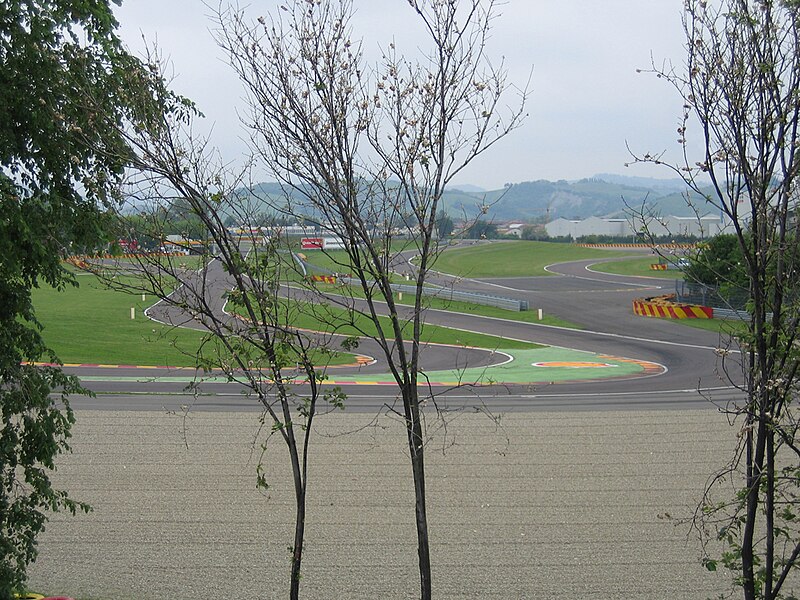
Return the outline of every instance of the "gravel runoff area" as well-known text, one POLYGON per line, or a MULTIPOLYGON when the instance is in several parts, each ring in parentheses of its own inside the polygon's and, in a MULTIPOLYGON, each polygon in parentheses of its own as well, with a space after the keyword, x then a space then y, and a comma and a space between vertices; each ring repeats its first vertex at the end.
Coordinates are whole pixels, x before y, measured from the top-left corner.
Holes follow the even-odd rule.
MULTIPOLYGON (((710 409, 693 411, 518 413, 503 415, 498 426, 484 414, 466 413, 452 416, 446 427, 437 427, 428 452, 428 494, 435 598, 694 599, 713 597, 729 589, 729 575, 703 570, 698 540, 688 527, 663 518, 690 515, 710 472, 730 455, 735 433, 723 416, 710 409)), ((40 541, 41 556, 30 572, 32 589, 87 599, 287 598, 293 503, 285 451, 279 438, 271 439, 265 458, 272 487, 267 493, 255 490, 257 452, 252 441, 263 436, 256 413, 196 413, 182 415, 148 412, 80 411, 74 433, 74 453, 61 459, 56 482, 95 507, 92 513, 75 517, 54 515, 40 541)), ((402 424, 386 416, 372 423, 370 415, 341 413, 320 418, 313 441, 302 597, 310 599, 353 598, 388 599, 418 597, 412 487, 402 424)))

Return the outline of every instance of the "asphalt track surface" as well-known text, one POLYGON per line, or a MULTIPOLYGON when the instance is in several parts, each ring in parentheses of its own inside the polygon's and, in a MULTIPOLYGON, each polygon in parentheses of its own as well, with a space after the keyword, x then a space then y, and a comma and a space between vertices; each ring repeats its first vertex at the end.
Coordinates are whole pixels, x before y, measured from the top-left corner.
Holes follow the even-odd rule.
MULTIPOLYGON (((709 407, 709 403, 722 405, 738 397, 727 375, 737 376, 737 354, 730 354, 723 365, 717 349, 726 343, 717 334, 688 327, 667 320, 638 317, 632 313, 632 299, 671 292, 676 282, 670 279, 630 277, 600 273, 591 269, 592 264, 620 258, 554 264, 547 268, 552 276, 486 279, 474 279, 434 273, 431 282, 457 289, 506 296, 527 300, 532 311, 539 309, 582 326, 581 330, 526 323, 430 309, 425 313, 427 323, 614 357, 644 361, 659 366, 658 372, 645 372, 635 377, 599 378, 580 381, 551 380, 532 369, 530 381, 481 385, 454 385, 452 377, 431 377, 433 385, 426 389, 432 403, 447 409, 475 408, 496 411, 673 408, 709 407)), ((67 369, 82 377, 86 386, 98 394, 95 398, 77 397, 72 400, 75 408, 126 410, 182 410, 189 406, 196 410, 260 410, 259 404, 247 396, 243 385, 218 381, 204 382, 190 393, 186 386, 195 379, 192 369, 81 367, 67 369)), ((365 340, 357 351, 376 360, 372 364, 329 369, 329 377, 346 392, 348 410, 373 411, 397 404, 397 393, 378 347, 365 340)), ((422 364, 426 371, 437 373, 457 367, 485 368, 503 361, 504 357, 490 352, 456 347, 429 346, 423 350, 422 364)), ((231 286, 218 261, 213 261, 206 279, 207 292, 220 312, 224 309, 222 294, 231 286)), ((162 304, 147 310, 151 318, 176 325, 197 327, 190 317, 162 304)))

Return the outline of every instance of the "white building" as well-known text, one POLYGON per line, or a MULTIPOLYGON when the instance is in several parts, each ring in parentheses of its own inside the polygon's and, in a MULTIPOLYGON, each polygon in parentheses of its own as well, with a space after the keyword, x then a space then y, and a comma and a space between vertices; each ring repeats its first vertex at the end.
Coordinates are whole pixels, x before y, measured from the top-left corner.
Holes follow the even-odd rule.
POLYGON ((545 225, 545 229, 550 237, 569 237, 576 238, 591 235, 626 236, 632 236, 633 232, 630 227, 626 219, 606 219, 598 217, 591 217, 583 220, 569 220, 562 218, 557 219, 545 225))
POLYGON ((570 236, 574 239, 591 235, 599 235, 619 237, 635 236, 637 232, 646 233, 654 237, 679 236, 694 236, 698 238, 712 237, 729 229, 728 225, 718 216, 707 215, 699 217, 678 217, 674 216, 641 218, 637 217, 607 219, 609 218, 592 217, 582 220, 569 220, 561 218, 552 221, 545 226, 547 232, 550 237, 566 237, 570 236))

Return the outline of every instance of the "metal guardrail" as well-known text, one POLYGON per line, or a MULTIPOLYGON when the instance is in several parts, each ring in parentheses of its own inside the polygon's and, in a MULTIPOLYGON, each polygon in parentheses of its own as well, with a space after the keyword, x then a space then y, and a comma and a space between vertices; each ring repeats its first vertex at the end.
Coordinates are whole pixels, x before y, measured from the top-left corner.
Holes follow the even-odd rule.
MULTIPOLYGON (((517 311, 526 311, 530 309, 526 300, 519 300, 511 298, 471 292, 460 291, 449 288, 429 286, 423 288, 423 295, 452 301, 460 301, 501 308, 506 310, 517 311)), ((412 294, 416 292, 416 287, 402 284, 391 284, 392 291, 412 294)))
POLYGON ((712 307, 714 318, 732 319, 736 319, 749 322, 750 316, 746 311, 727 308, 712 307))
MULTIPOLYGON (((500 308, 512 311, 529 311, 529 304, 527 300, 520 300, 512 298, 472 292, 465 292, 439 286, 425 286, 422 291, 423 295, 452 301, 472 302, 470 303, 500 308)), ((305 274, 311 271, 327 274, 335 274, 331 270, 319 267, 304 261, 294 254, 296 260, 305 274)), ((416 286, 400 284, 392 284, 391 288, 396 293, 416 293, 416 286)), ((338 275, 338 280, 348 285, 358 285, 358 280, 338 275)))

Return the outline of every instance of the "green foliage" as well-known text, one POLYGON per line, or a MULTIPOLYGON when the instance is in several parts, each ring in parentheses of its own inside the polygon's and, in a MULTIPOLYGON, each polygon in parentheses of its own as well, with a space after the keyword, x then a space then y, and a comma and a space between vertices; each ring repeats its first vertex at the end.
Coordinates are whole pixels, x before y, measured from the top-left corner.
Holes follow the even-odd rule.
POLYGON ((547 241, 549 237, 543 223, 536 223, 534 224, 525 225, 522 230, 521 239, 526 240, 547 241))
POLYGON ((487 221, 477 220, 468 228, 464 236, 469 239, 494 239, 498 238, 497 225, 487 221))
POLYGON ((347 397, 340 387, 336 385, 336 387, 326 389, 324 396, 325 401, 333 408, 344 410, 347 397))
POLYGON ((24 361, 55 360, 42 341, 31 298, 31 290, 43 282, 57 289, 76 284, 73 275, 61 266, 61 257, 72 251, 91 249, 104 242, 105 210, 111 204, 129 154, 119 128, 125 117, 147 107, 134 102, 129 90, 133 82, 149 78, 138 62, 127 54, 114 33, 116 23, 108 0, 7 0, 0 5, 0 259, 0 405, 3 420, 0 432, 3 478, 0 490, 0 565, 0 598, 6 598, 26 580, 26 566, 36 557, 36 537, 44 527, 46 510, 86 508, 52 487, 48 475, 58 454, 65 451, 73 418, 65 399, 81 387, 57 368, 27 366, 24 361), (65 408, 61 411, 49 394, 61 387, 65 408))
POLYGON ((695 255, 690 258, 690 263, 684 271, 688 280, 711 286, 722 287, 731 293, 735 290, 748 290, 749 281, 744 257, 737 236, 733 234, 719 234, 701 245, 695 255))
POLYGON ((67 402, 67 394, 83 392, 76 378, 65 375, 59 368, 9 364, 4 361, 0 386, 2 435, 0 441, 0 553, 4 559, 0 563, 0 598, 9 598, 12 590, 23 588, 27 565, 35 559, 37 554, 36 537, 44 529, 46 521, 45 511, 67 510, 74 514, 78 510, 89 511, 89 505, 70 499, 66 493, 52 488, 49 472, 55 469, 54 460, 57 455, 70 449, 67 442, 74 419, 73 413, 67 402), (50 398, 50 391, 57 388, 62 388, 62 402, 65 408, 61 410, 50 398))

